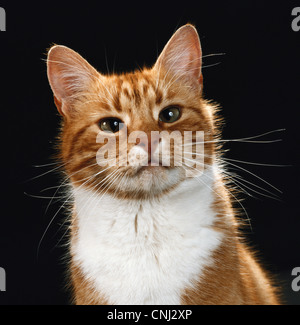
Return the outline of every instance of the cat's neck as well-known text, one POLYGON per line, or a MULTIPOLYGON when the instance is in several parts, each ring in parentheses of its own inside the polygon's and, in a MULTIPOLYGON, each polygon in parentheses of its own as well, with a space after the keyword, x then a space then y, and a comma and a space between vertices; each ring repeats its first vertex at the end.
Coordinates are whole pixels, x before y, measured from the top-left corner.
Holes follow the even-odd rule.
POLYGON ((97 291, 107 297, 109 303, 116 304, 180 304, 180 293, 197 281, 202 270, 212 262, 210 258, 212 253, 219 245, 222 240, 222 233, 215 228, 217 213, 214 208, 215 196, 214 190, 215 174, 214 169, 209 169, 199 179, 193 178, 188 179, 170 193, 160 198, 142 201, 119 199, 107 194, 97 194, 91 191, 78 188, 74 188, 77 226, 76 235, 72 250, 75 263, 80 267, 84 275, 91 279, 97 291))

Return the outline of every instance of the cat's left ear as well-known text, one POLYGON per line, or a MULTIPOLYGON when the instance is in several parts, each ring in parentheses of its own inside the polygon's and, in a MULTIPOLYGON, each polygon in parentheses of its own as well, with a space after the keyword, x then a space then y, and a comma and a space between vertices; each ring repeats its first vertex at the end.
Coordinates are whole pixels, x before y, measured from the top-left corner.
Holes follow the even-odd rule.
POLYGON ((48 79, 54 95, 54 100, 60 114, 66 117, 71 117, 75 111, 73 103, 82 93, 86 92, 93 81, 100 78, 100 74, 82 57, 76 52, 66 46, 56 45, 49 50, 47 60, 47 71, 48 79))
POLYGON ((201 70, 202 62, 202 52, 199 37, 196 28, 189 24, 187 24, 178 29, 171 38, 164 48, 153 68, 159 72, 175 75, 175 78, 184 79, 195 87, 200 87, 202 90, 203 79, 201 70))

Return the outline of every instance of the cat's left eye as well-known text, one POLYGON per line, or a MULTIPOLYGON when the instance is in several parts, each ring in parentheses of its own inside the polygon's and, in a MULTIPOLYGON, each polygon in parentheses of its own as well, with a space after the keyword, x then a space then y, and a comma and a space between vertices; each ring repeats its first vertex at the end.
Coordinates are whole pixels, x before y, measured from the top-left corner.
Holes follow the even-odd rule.
POLYGON ((159 121, 166 123, 172 123, 176 121, 180 118, 181 114, 181 111, 179 107, 177 106, 169 106, 161 111, 159 115, 159 121))
POLYGON ((102 131, 106 132, 110 132, 115 133, 119 131, 120 130, 122 126, 122 122, 120 119, 116 118, 104 118, 106 119, 102 119, 99 123, 99 126, 102 131))

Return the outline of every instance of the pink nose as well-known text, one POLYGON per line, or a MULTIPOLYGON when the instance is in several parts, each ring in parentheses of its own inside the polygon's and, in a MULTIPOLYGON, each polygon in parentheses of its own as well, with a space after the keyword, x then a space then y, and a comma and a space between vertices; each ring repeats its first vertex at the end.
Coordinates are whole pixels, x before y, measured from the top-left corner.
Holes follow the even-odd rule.
POLYGON ((152 138, 149 134, 149 136, 145 136, 137 139, 137 141, 136 145, 137 145, 143 148, 148 154, 148 155, 150 161, 151 155, 151 149, 153 153, 156 149, 160 141, 160 137, 158 136, 152 136, 152 138))

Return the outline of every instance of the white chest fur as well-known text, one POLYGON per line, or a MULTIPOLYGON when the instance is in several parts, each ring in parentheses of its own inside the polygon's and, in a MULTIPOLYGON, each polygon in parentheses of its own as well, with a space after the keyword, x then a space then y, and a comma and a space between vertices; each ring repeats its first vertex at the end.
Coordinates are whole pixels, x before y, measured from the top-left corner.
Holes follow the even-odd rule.
POLYGON ((211 254, 221 242, 221 234, 211 228, 215 218, 215 213, 211 206, 213 199, 211 184, 211 178, 206 178, 202 183, 195 179, 188 179, 171 193, 158 200, 142 202, 116 199, 107 194, 102 196, 85 189, 74 188, 74 194, 78 220, 78 238, 76 246, 72 247, 75 261, 80 264, 86 277, 93 282, 96 288, 110 304, 180 304, 180 298, 184 289, 192 286, 194 282, 198 280, 203 267, 211 263, 211 254))

